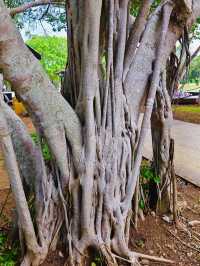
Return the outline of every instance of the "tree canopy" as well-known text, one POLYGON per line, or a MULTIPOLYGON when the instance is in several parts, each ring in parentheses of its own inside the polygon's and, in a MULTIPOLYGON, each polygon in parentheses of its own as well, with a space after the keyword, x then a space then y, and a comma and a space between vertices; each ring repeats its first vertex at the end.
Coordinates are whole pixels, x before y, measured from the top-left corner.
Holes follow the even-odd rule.
POLYGON ((190 68, 188 80, 191 83, 199 83, 200 81, 200 56, 197 56, 192 62, 190 66, 190 68))
POLYGON ((67 55, 67 42, 66 38, 61 37, 39 36, 34 36, 33 38, 27 41, 27 44, 37 51, 42 56, 41 63, 47 73, 56 86, 58 86, 60 82, 60 79, 58 73, 59 72, 64 70, 66 65, 67 55))

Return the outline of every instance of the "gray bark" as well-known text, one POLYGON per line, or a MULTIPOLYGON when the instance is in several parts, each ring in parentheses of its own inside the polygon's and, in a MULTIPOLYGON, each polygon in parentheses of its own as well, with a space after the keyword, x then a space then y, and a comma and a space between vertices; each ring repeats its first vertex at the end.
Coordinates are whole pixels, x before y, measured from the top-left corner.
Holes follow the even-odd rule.
MULTIPOLYGON (((2 111, 0 114, 0 140, 1 148, 3 152, 6 166, 8 170, 9 177, 13 195, 15 200, 17 212, 18 213, 19 225, 23 233, 26 242, 27 250, 27 255, 21 265, 26 265, 28 260, 32 260, 34 265, 38 265, 41 262, 39 254, 40 252, 39 246, 38 246, 35 232, 32 220, 26 199, 22 183, 15 154, 13 147, 12 142, 6 120, 3 113, 2 111), (36 259, 36 264, 34 263, 36 259)), ((2 96, 1 94, 0 104, 2 107, 3 101, 2 96)))
POLYGON ((171 177, 170 154, 171 132, 172 122, 173 118, 172 113, 170 96, 169 96, 166 85, 166 73, 164 72, 161 76, 160 84, 156 97, 154 105, 154 109, 151 118, 151 126, 153 149, 153 167, 155 175, 160 178, 160 184, 154 184, 154 188, 151 188, 156 190, 156 193, 152 193, 155 195, 157 193, 158 200, 154 201, 154 199, 149 199, 156 203, 156 206, 151 206, 156 208, 159 214, 164 214, 172 212, 172 202, 171 177))
MULTIPOLYGON (((69 74, 66 80, 69 93, 69 103, 58 93, 37 61, 27 49, 15 27, 3 2, 0 0, 0 66, 3 72, 4 78, 10 82, 15 92, 25 105, 33 121, 39 135, 46 140, 53 155, 50 168, 41 158, 41 163, 36 167, 37 180, 41 185, 35 187, 34 198, 41 195, 42 199, 36 220, 37 236, 33 246, 29 248, 25 256, 24 265, 39 265, 47 254, 48 250, 56 248, 56 243, 62 237, 58 234, 64 229, 66 243, 70 265, 84 265, 91 247, 101 252, 109 265, 117 265, 120 258, 137 265, 139 258, 143 257, 154 260, 161 261, 165 260, 129 251, 128 243, 132 199, 134 195, 142 158, 143 145, 146 134, 146 125, 149 123, 161 75, 166 66, 166 62, 177 40, 181 35, 184 24, 191 25, 193 20, 200 13, 193 12, 194 6, 199 12, 197 1, 193 1, 193 6, 187 5, 188 1, 168 2, 162 2, 157 9, 150 14, 146 22, 151 1, 142 1, 148 5, 141 6, 141 16, 134 23, 129 35, 129 0, 95 1, 72 1, 67 2, 69 48, 69 74), (146 109, 140 135, 137 127, 141 101, 147 97, 146 109), (105 56, 106 65, 101 61, 105 56), (38 167, 43 170, 39 175, 38 167), (124 66, 126 60, 128 68, 124 66), (174 21, 175 16, 178 21, 174 21)), ((11 152, 11 158, 4 150, 8 168, 13 169, 10 173, 11 182, 18 180, 13 186, 13 191, 19 194, 24 199, 24 193, 10 137, 5 142, 11 152)), ((33 151, 36 149, 20 123, 19 129, 15 127, 16 117, 5 109, 2 103, 1 107, 14 123, 14 135, 17 139, 17 143, 13 143, 14 147, 21 146, 28 141, 33 151)), ((26 202, 22 209, 16 193, 16 200, 19 204, 18 212, 24 215, 28 212, 26 202)), ((171 108, 167 103, 166 91, 162 90, 165 102, 170 114, 171 108)), ((31 218, 29 213, 29 219, 23 231, 31 228, 31 218)), ((29 177, 23 167, 19 166, 25 179, 29 177)), ((161 137, 159 148, 165 146, 161 137)), ((37 155, 31 163, 37 164, 37 155)), ((28 163, 33 156, 34 152, 27 159, 28 163)), ((159 114, 162 119, 163 113, 162 104, 162 110, 159 114)), ((41 152, 39 148, 37 153, 41 156, 41 152)), ((31 233, 36 234, 33 227, 31 233)), ((168 133, 168 127, 163 131, 168 133)), ((26 154, 27 150, 20 150, 26 154)), ((22 164, 19 157, 18 164, 22 164)))

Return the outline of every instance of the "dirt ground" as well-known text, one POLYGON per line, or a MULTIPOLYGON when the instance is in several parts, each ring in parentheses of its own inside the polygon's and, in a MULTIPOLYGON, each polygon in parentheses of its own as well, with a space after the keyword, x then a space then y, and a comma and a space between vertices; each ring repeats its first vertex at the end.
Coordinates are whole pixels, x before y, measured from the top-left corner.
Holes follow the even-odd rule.
MULTIPOLYGON (((189 221, 200 220, 200 189, 179 179, 178 184, 178 204, 180 225, 176 229, 174 225, 164 221, 161 217, 156 217, 153 213, 146 216, 144 221, 139 221, 139 226, 137 232, 132 227, 131 234, 130 248, 141 253, 157 256, 162 256, 165 258, 175 261, 175 266, 200 266, 200 226, 189 227, 189 221)), ((13 202, 11 193, 8 194, 9 190, 7 189, 0 192, 0 213, 7 197, 7 200, 0 218, 0 230, 7 229, 9 228, 10 217, 12 216, 13 202)), ((42 266, 64 266, 64 259, 61 252, 55 252, 50 255, 42 266)), ((156 266, 167 265, 161 263, 149 262, 149 264, 143 264, 145 265, 156 266)))
MULTIPOLYGON (((174 261, 176 266, 200 266, 200 225, 195 227, 190 227, 188 223, 191 221, 197 220, 200 221, 200 189, 190 184, 187 184, 185 181, 179 180, 178 185, 178 200, 179 216, 180 224, 177 228, 172 224, 166 222, 159 217, 155 217, 151 215, 146 216, 145 221, 139 223, 138 231, 132 230, 131 245, 133 249, 146 254, 165 257, 174 261)), ((164 265, 164 264, 155 263, 151 262, 149 265, 153 266, 164 265)))
MULTIPOLYGON (((4 162, 3 155, 1 151, 1 148, 0 151, 0 192, 2 189, 6 189, 9 188, 8 174, 7 173, 4 162)), ((28 131, 31 133, 35 131, 34 127, 30 118, 28 117, 21 117, 21 118, 27 127, 28 131)))

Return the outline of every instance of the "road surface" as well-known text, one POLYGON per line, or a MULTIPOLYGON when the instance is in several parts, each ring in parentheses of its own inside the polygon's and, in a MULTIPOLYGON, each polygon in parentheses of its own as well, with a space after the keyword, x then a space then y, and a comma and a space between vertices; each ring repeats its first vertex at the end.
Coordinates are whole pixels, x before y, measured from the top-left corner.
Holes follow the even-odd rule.
MULTIPOLYGON (((196 185, 200 187, 200 125, 174 120, 172 130, 172 135, 175 141, 175 171, 177 175, 196 185)), ((144 151, 143 156, 149 159, 152 159, 152 145, 150 129, 149 128, 149 133, 147 138, 146 138, 144 151)))

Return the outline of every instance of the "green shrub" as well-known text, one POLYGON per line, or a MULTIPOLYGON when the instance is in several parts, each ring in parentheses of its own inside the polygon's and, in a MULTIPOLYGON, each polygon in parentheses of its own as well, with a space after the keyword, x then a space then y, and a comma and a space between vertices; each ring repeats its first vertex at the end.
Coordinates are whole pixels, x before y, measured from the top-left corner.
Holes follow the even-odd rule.
POLYGON ((0 266, 13 266, 17 264, 18 254, 19 254, 19 250, 17 246, 17 244, 14 244, 11 249, 11 247, 7 247, 7 235, 4 233, 0 232, 0 266))
POLYGON ((148 181, 152 181, 158 184, 160 183, 160 177, 156 175, 155 174, 150 166, 147 165, 143 165, 141 168, 140 173, 141 177, 142 177, 148 181))
POLYGON ((140 170, 140 185, 143 192, 143 197, 140 197, 139 202, 139 208, 143 210, 147 207, 148 203, 149 187, 150 182, 155 182, 153 183, 159 184, 161 180, 160 177, 161 176, 155 175, 155 174, 152 168, 149 164, 143 163, 140 170))
POLYGON ((33 38, 27 41, 27 44, 41 55, 42 59, 40 61, 47 74, 48 74, 50 78, 57 87, 60 83, 60 79, 58 73, 59 72, 64 70, 66 65, 67 57, 67 42, 66 38, 61 37, 41 36, 34 36, 33 38))

